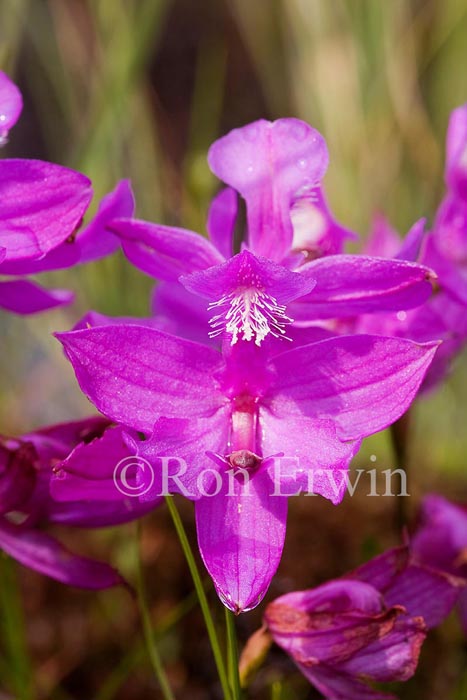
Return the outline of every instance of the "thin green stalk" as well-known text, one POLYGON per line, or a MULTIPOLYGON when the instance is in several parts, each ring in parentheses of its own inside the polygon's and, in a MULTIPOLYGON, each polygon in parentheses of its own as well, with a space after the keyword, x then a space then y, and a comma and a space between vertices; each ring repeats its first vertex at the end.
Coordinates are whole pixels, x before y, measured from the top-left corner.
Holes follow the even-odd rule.
POLYGON ((228 666, 230 683, 233 697, 234 700, 241 700, 241 692, 239 674, 238 649, 235 626, 234 614, 226 608, 225 613, 227 637, 228 656, 229 668, 228 666))
POLYGON ((16 575, 16 563, 7 556, 0 552, 0 573, 1 577, 0 594, 0 631, 4 642, 6 675, 2 674, 3 679, 11 684, 15 697, 19 700, 31 700, 35 697, 33 677, 25 636, 24 619, 21 597, 18 587, 18 583, 16 575))
POLYGON ((165 499, 189 568, 196 590, 203 615, 216 665, 225 700, 232 700, 229 684, 225 667, 223 657, 213 619, 209 607, 206 595, 193 553, 190 546, 187 536, 178 511, 172 496, 166 496, 165 499))
MULTIPOLYGON (((139 639, 136 644, 128 651, 121 661, 108 675, 99 689, 97 694, 93 700, 112 700, 133 671, 141 664, 146 655, 146 648, 144 643, 139 639)), ((158 623, 153 626, 153 636, 156 644, 168 632, 190 611, 198 604, 196 593, 194 590, 173 609, 166 614, 158 623)))
MULTIPOLYGON (((404 470, 407 483, 410 475, 409 462, 409 450, 411 419, 410 409, 394 423, 390 427, 390 434, 393 453, 396 460, 396 469, 400 469, 404 470)), ((408 520, 408 498, 401 495, 403 482, 401 477, 399 481, 400 489, 399 494, 396 498, 395 523, 396 532, 400 532, 407 524, 408 520)))
POLYGON ((149 658, 163 695, 165 700, 175 700, 175 697, 170 687, 154 637, 151 620, 146 598, 142 563, 138 537, 137 575, 137 593, 138 603, 142 621, 145 640, 149 658))

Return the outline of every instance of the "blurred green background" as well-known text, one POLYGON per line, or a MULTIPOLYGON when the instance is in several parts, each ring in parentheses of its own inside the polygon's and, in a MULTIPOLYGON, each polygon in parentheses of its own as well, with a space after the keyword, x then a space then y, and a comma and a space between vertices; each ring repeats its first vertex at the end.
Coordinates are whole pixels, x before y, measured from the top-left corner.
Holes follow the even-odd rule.
MULTIPOLYGON (((96 202, 122 178, 131 178, 136 197, 138 217, 203 231, 208 203, 218 187, 205 162, 209 144, 224 132, 258 118, 300 117, 319 129, 328 141, 331 163, 324 183, 332 208, 341 222, 365 237, 374 212, 383 211, 402 234, 422 215, 430 222, 442 195, 445 133, 451 109, 467 101, 467 2, 461 0, 161 0, 0 0, 0 66, 19 83, 25 98, 25 110, 2 156, 42 158, 75 167, 93 178, 96 202)), ((2 348, 0 359, 0 426, 3 433, 17 434, 42 424, 86 415, 91 409, 76 387, 74 376, 51 333, 68 328, 89 308, 115 315, 146 315, 152 283, 119 255, 78 269, 45 276, 48 282, 76 290, 76 303, 68 308, 26 319, 1 314, 2 348)), ((120 669, 129 653, 123 639, 136 624, 120 593, 100 594, 94 602, 77 593, 70 604, 65 589, 32 577, 21 584, 31 596, 29 613, 38 630, 28 631, 40 697, 149 698, 147 672, 137 683, 129 670, 114 692, 105 685, 113 653, 120 669), (84 605, 85 627, 95 630, 74 641, 75 652, 58 659, 43 651, 67 642, 50 619, 50 595, 64 599, 64 620, 84 605), (87 659, 89 640, 97 635, 103 648, 105 672, 87 659), (90 682, 60 688, 60 680, 77 669, 90 682), (109 650, 104 627, 111 623, 119 640, 109 650)), ((443 387, 416 405, 411 452, 411 492, 416 496, 434 488, 456 497, 467 495, 466 432, 467 366, 463 357, 443 387)), ((167 591, 174 585, 165 558, 173 544, 164 515, 156 515, 148 527, 147 563, 153 574, 166 579, 163 596, 154 591, 154 605, 171 610, 173 601, 167 591)), ((349 544, 344 563, 358 563, 358 554, 387 542, 383 527, 391 522, 393 503, 360 504, 367 520, 355 525, 355 543, 349 544)), ((336 509, 313 501, 314 515, 304 513, 309 503, 292 506, 294 521, 336 529, 323 537, 334 551, 358 507, 352 503, 336 509)), ((107 554, 131 574, 132 528, 77 539, 107 554)), ((180 657, 181 637, 172 632, 164 646, 174 677, 178 673, 182 697, 217 697, 203 692, 202 679, 187 691, 185 685, 196 664, 180 657)), ((419 686, 409 684, 411 696, 428 698, 467 697, 457 681, 447 690, 427 670, 419 686)), ((377 455, 377 465, 395 466, 387 434, 368 440, 356 464, 368 464, 370 454, 377 455)), ((315 579, 310 580, 310 567, 301 571, 301 585, 312 585, 325 576, 343 572, 338 550, 328 564, 314 562, 315 579)), ((294 583, 299 575, 290 536, 280 579, 294 583)), ((289 692, 285 682, 276 698, 308 697, 304 683, 289 692)), ((183 563, 175 558, 175 573, 183 571, 183 563)), ((247 635, 252 623, 242 622, 247 635)))

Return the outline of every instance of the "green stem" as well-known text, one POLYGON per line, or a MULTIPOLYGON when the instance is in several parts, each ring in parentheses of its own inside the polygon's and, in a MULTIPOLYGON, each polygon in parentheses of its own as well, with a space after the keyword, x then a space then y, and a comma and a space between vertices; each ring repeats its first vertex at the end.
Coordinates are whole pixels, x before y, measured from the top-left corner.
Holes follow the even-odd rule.
POLYGON ((235 626, 234 616, 232 612, 226 608, 225 613, 227 636, 228 655, 229 667, 229 673, 230 683, 234 700, 241 700, 241 692, 239 674, 238 649, 235 626))
POLYGON ((4 681, 8 680, 14 690, 15 697, 19 700, 30 700, 35 697, 33 677, 25 635, 24 619, 21 596, 16 575, 16 563, 0 551, 0 574, 1 578, 0 593, 0 631, 4 642, 5 658, 0 660, 6 662, 1 674, 4 681))
POLYGON ((231 700, 231 694, 223 657, 214 623, 209 607, 206 595, 193 553, 190 546, 187 536, 178 511, 172 496, 166 496, 165 499, 171 516, 191 574, 204 618, 209 638, 225 700, 231 700))
MULTIPOLYGON (((403 469, 406 475, 407 485, 410 473, 409 466, 409 443, 411 423, 410 409, 398 419, 395 423, 390 426, 390 430, 391 442, 394 456, 396 460, 396 468, 403 469)), ((395 527, 398 533, 407 525, 408 517, 408 498, 401 495, 396 496, 395 527)), ((402 478, 399 483, 401 488, 399 495, 402 491, 402 478)))
MULTIPOLYGON (((144 635, 149 658, 156 677, 160 686, 163 696, 165 700, 175 700, 175 697, 170 687, 154 637, 151 620, 146 597, 143 572, 143 568, 141 558, 139 540, 141 539, 138 537, 137 564, 137 594, 138 602, 143 628, 144 635)), ((140 533, 140 526, 138 526, 138 535, 140 533)))

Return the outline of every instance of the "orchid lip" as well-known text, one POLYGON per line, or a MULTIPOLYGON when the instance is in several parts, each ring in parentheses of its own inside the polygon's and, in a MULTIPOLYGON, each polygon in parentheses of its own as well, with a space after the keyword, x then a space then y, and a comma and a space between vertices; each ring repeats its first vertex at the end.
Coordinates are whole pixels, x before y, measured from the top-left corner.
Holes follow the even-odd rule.
POLYGON ((276 298, 264 291, 252 287, 240 290, 224 295, 218 300, 209 304, 208 311, 218 308, 224 311, 212 317, 209 322, 212 329, 209 333, 209 337, 213 338, 221 334, 224 330, 231 335, 231 345, 235 345, 240 340, 250 341, 254 339, 255 345, 260 346, 262 341, 270 334, 274 337, 292 340, 286 334, 285 326, 294 321, 285 314, 286 306, 278 303, 276 298))

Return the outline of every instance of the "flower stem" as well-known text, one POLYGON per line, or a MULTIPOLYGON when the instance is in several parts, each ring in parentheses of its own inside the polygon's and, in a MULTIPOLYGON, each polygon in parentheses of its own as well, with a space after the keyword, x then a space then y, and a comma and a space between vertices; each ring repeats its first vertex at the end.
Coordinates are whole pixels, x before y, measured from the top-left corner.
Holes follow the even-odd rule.
POLYGON ((15 697, 19 700, 30 700, 35 697, 34 680, 27 647, 26 640, 23 609, 19 585, 16 574, 16 562, 0 553, 0 574, 1 578, 0 593, 0 630, 2 637, 3 654, 1 660, 0 674, 4 682, 9 682, 15 697))
MULTIPOLYGON (((409 475, 409 442, 411 423, 410 411, 408 411, 398 419, 395 423, 390 426, 390 432, 392 448, 396 462, 396 468, 404 470, 407 482, 409 475)), ((407 508, 408 504, 408 498, 398 494, 396 498, 395 527, 399 533, 407 524, 408 516, 407 508)), ((401 478, 400 483, 401 489, 400 493, 402 493, 402 487, 403 483, 401 478)))
POLYGON ((213 619, 209 607, 206 595, 191 547, 178 511, 172 496, 166 496, 165 499, 171 516, 191 574, 198 597, 208 634, 225 700, 231 700, 231 694, 223 657, 213 619))
POLYGON ((165 700, 175 700, 175 697, 170 687, 155 640, 149 611, 147 601, 144 582, 143 569, 140 550, 140 534, 141 528, 138 522, 137 577, 137 596, 147 651, 153 670, 161 689, 163 696, 165 700))
POLYGON ((239 674, 238 649, 235 626, 234 614, 226 608, 225 611, 228 650, 229 672, 230 683, 234 700, 241 700, 241 692, 239 674))

